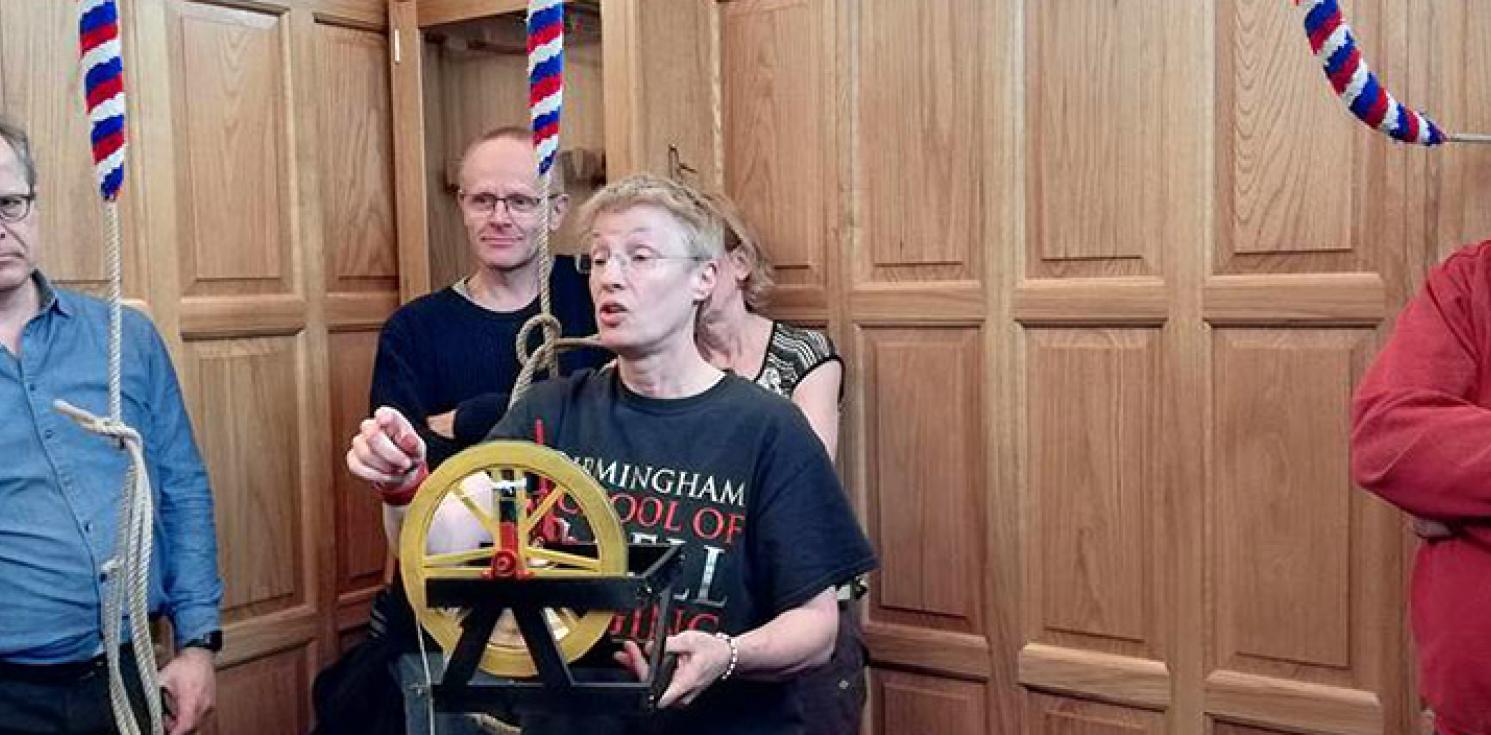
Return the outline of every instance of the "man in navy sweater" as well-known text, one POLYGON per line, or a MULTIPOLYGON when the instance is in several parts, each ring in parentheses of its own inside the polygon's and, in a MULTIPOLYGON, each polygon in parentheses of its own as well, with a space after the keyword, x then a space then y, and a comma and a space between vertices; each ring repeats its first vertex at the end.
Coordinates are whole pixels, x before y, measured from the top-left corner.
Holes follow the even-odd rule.
MULTIPOLYGON (((413 422, 429 450, 430 467, 480 440, 503 415, 519 369, 515 341, 521 325, 538 312, 540 262, 536 252, 536 237, 542 225, 542 207, 550 206, 550 230, 559 228, 570 202, 562 192, 543 202, 529 130, 506 126, 486 133, 468 147, 460 165, 458 201, 476 269, 471 275, 448 287, 410 302, 389 317, 380 337, 370 393, 370 407, 393 406, 413 422)), ((565 336, 594 335, 596 327, 586 279, 577 272, 572 257, 556 257, 550 283, 553 313, 563 323, 565 336)), ((610 356, 599 350, 579 350, 561 356, 562 372, 604 364, 610 356)), ((538 345, 537 329, 529 348, 538 345)), ((555 188, 563 191, 556 174, 555 188)))

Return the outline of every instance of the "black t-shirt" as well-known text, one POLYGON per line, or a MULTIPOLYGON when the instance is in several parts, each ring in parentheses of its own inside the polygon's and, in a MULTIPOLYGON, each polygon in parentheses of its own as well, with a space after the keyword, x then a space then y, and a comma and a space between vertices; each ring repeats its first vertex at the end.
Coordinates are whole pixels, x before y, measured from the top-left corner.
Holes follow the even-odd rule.
MULTIPOLYGON (((587 371, 534 386, 494 429, 490 438, 532 438, 536 418, 543 420, 548 444, 572 458, 606 489, 631 541, 683 543, 688 557, 675 586, 676 607, 668 632, 688 629, 741 634, 876 566, 874 555, 853 514, 822 444, 795 405, 731 374, 703 393, 684 399, 650 399, 627 390, 611 367, 597 372, 587 371)), ((790 688, 781 683, 733 679, 713 686, 688 707, 661 713, 646 731, 670 733, 799 733, 800 715, 790 688)), ((612 632, 635 639, 651 636, 653 621, 646 610, 618 618, 612 632)))

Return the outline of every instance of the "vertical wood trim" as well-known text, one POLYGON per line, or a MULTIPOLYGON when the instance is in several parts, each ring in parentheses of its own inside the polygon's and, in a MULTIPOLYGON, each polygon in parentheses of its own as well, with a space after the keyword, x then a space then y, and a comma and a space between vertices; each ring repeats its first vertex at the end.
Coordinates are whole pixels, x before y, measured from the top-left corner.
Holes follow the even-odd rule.
POLYGON ((300 455, 300 489, 301 543, 306 555, 307 598, 317 614, 318 662, 333 658, 337 644, 335 619, 336 587, 334 515, 335 510, 330 461, 336 458, 327 429, 330 425, 329 366, 326 313, 324 213, 319 171, 318 94, 321 84, 315 17, 309 10, 293 10, 289 18, 292 31, 286 88, 293 106, 290 118, 292 166, 293 214, 299 247, 295 249, 296 288, 304 295, 306 325, 304 337, 302 404, 299 411, 304 447, 300 455))
POLYGON ((149 302, 149 315, 171 351, 178 371, 186 369, 180 328, 179 211, 175 182, 176 165, 173 124, 171 42, 165 0, 134 0, 126 3, 125 43, 132 65, 126 83, 129 100, 131 173, 129 187, 122 196, 132 216, 132 226, 125 228, 125 238, 134 240, 133 255, 138 267, 125 292, 149 302))
POLYGON ((1191 6, 1173 18, 1173 22, 1191 25, 1192 32, 1181 35, 1201 39, 1196 58, 1177 61, 1176 67, 1189 70, 1186 84, 1167 84, 1166 101, 1182 119, 1197 121, 1191 135, 1180 138, 1193 144, 1175 146, 1177 190, 1195 192, 1196 216, 1190 222, 1195 232, 1166 232, 1169 242, 1193 242, 1193 246, 1171 248, 1164 258, 1163 273, 1170 295, 1170 318, 1164 329, 1171 393, 1162 408, 1162 425, 1176 428, 1162 460, 1170 469, 1161 504, 1161 553, 1170 566, 1164 584, 1162 609, 1171 609, 1165 659, 1171 671, 1172 705, 1167 715, 1167 732, 1210 732, 1204 709, 1205 648, 1208 637, 1205 610, 1205 543, 1207 538, 1205 494, 1190 490, 1204 487, 1209 478, 1212 414, 1209 394, 1211 370, 1211 334, 1203 315, 1203 284, 1211 268, 1217 240, 1216 208, 1217 174, 1216 70, 1218 49, 1216 43, 1216 0, 1191 6))
POLYGON ((981 143, 985 188, 982 205, 1006 226, 986 227, 985 257, 979 261, 988 317, 985 322, 984 419, 988 426, 985 455, 987 544, 983 596, 990 656, 986 731, 990 732, 1022 732, 1024 691, 1018 680, 1019 651, 1024 647, 1023 601, 1029 592, 1023 589, 1024 548, 1020 520, 1026 518, 1027 488, 1024 447, 1026 392, 1022 357, 1023 329, 1014 319, 1014 295, 1025 269, 1027 232, 1025 114, 1007 114, 1026 107, 1024 3, 1015 2, 992 6, 984 3, 979 27, 988 28, 982 118, 1005 123, 981 126, 986 138, 981 143), (1018 498, 999 499, 993 488, 1015 489, 1018 498))
POLYGON ((417 22, 417 4, 411 0, 389 0, 391 108, 393 112, 393 142, 396 228, 400 292, 404 302, 430 291, 430 266, 428 254, 427 192, 425 167, 426 149, 424 115, 422 35, 417 22))
POLYGON ((641 127, 637 118, 637 105, 643 86, 640 68, 640 58, 636 46, 639 41, 640 0, 605 0, 601 5, 602 27, 604 35, 602 57, 603 98, 605 102, 605 143, 607 162, 607 178, 612 181, 641 169, 641 127))

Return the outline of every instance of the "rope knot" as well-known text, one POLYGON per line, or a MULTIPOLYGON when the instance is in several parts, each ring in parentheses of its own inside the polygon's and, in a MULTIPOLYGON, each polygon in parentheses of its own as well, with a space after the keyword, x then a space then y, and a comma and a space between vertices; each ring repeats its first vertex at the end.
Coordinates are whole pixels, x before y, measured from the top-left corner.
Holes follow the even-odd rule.
POLYGON ((75 406, 63 400, 57 399, 53 405, 56 410, 72 419, 84 430, 102 436, 115 439, 123 444, 141 444, 141 436, 138 431, 119 420, 96 415, 84 409, 75 406))

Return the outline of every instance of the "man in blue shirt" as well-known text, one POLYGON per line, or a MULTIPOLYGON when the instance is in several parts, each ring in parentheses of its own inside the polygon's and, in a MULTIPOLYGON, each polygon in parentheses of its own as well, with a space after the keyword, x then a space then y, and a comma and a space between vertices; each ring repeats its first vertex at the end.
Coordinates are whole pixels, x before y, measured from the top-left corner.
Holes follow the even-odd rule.
MULTIPOLYGON (((102 620, 106 565, 114 553, 117 517, 129 457, 115 445, 84 430, 52 408, 58 398, 100 415, 107 415, 108 306, 97 299, 55 288, 35 265, 42 246, 36 172, 24 131, 0 121, 0 376, 0 453, 6 460, 0 475, 0 646, 0 732, 114 733, 103 655, 102 620)), ((127 309, 123 323, 123 409, 125 422, 141 432, 157 510, 150 585, 150 609, 171 619, 179 652, 159 675, 170 711, 169 733, 192 733, 214 704, 214 653, 221 645, 218 607, 221 597, 211 494, 170 359, 159 334, 142 314, 127 309)), ((139 711, 139 682, 128 676, 139 711)), ((124 671, 133 671, 133 660, 125 659, 124 671)))

